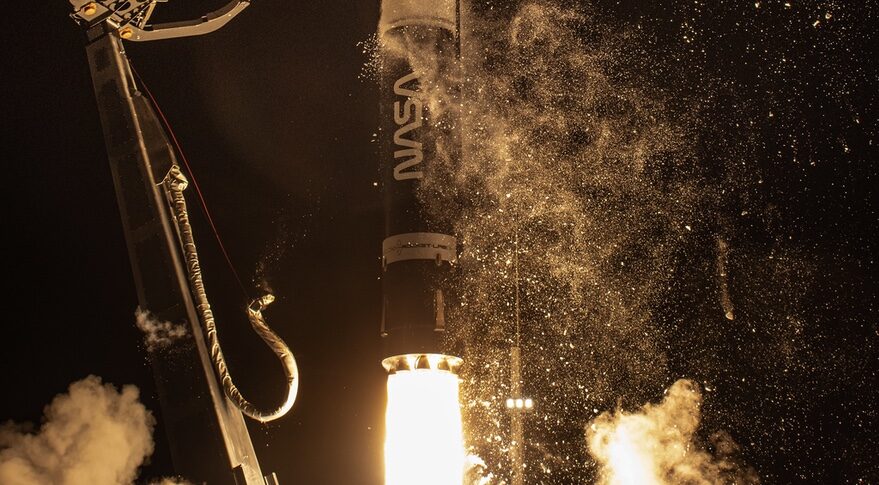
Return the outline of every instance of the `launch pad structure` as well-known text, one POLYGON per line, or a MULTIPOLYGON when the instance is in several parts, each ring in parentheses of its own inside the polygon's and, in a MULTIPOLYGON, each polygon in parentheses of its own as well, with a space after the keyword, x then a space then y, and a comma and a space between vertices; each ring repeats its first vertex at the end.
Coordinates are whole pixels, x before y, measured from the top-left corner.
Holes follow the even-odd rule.
POLYGON ((148 23, 158 0, 98 1, 70 0, 74 12, 71 16, 86 30, 86 50, 115 189, 136 287, 139 307, 159 320, 186 325, 188 332, 171 350, 151 350, 150 358, 175 471, 191 481, 216 485, 278 485, 276 474, 263 475, 244 420, 240 403, 231 401, 227 391, 232 379, 220 381, 217 374, 217 355, 222 356, 215 336, 203 331, 202 321, 211 310, 193 287, 193 265, 194 245, 181 230, 180 215, 171 207, 176 201, 168 181, 177 167, 175 152, 153 107, 137 86, 121 40, 147 41, 205 34, 220 28, 250 4, 248 0, 233 0, 218 10, 192 20, 162 24, 148 23))

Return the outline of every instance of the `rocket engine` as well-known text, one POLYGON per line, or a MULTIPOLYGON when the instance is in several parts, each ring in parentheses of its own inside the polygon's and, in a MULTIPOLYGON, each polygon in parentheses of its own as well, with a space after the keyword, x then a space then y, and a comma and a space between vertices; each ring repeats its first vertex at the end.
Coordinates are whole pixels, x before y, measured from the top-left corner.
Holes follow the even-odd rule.
POLYGON ((385 437, 385 485, 461 485, 465 455, 459 398, 459 380, 456 372, 462 362, 460 358, 443 353, 441 346, 446 324, 447 281, 457 260, 457 242, 447 224, 431 217, 430 204, 444 202, 429 200, 423 189, 429 185, 441 163, 449 163, 461 154, 454 109, 447 109, 454 101, 454 75, 458 62, 458 6, 456 0, 383 0, 379 27, 381 64, 381 122, 380 169, 385 208, 385 238, 382 245, 383 283, 383 365, 389 373, 385 437))

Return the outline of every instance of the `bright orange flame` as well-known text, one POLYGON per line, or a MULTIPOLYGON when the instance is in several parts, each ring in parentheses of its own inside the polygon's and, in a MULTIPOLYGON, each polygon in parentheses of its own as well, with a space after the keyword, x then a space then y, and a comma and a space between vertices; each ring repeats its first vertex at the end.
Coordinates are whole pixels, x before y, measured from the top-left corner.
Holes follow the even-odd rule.
POLYGON ((459 381, 456 375, 448 371, 428 369, 417 369, 397 372, 388 377, 388 401, 386 413, 385 466, 385 485, 462 485, 465 456, 459 400, 459 381))
POLYGON ((610 472, 609 485, 658 485, 663 482, 656 475, 655 455, 663 451, 649 449, 649 444, 645 444, 643 438, 638 431, 623 423, 616 428, 608 437, 605 450, 607 463, 610 472))

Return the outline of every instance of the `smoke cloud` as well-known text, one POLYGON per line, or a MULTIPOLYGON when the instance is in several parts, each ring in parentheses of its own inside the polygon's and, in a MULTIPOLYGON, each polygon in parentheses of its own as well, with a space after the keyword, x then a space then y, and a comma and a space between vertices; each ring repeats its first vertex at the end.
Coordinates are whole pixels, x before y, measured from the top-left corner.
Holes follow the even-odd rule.
POLYGON ((167 347, 177 340, 187 335, 187 328, 183 325, 159 320, 152 316, 148 311, 138 308, 135 313, 137 326, 144 334, 144 341, 148 351, 150 352, 167 347))
POLYGON ((733 458, 739 448, 726 433, 715 433, 710 438, 710 451, 700 448, 696 436, 699 425, 702 396, 697 384, 681 378, 670 387, 661 403, 644 405, 639 411, 632 413, 621 411, 600 414, 586 429, 588 449, 601 468, 599 479, 599 485, 675 485, 679 484, 710 485, 733 484, 756 484, 760 482, 753 470, 742 466, 733 458))
POLYGON ((464 470, 464 478, 463 483, 466 485, 489 485, 496 483, 494 475, 488 471, 485 462, 478 456, 470 454, 466 458, 464 470))
POLYGON ((4 485, 130 485, 137 476, 137 471, 154 449, 152 434, 155 421, 152 415, 139 400, 139 391, 136 386, 126 385, 119 392, 112 384, 103 384, 98 376, 90 376, 70 385, 68 393, 57 396, 45 410, 44 421, 38 432, 30 433, 27 425, 19 425, 9 422, 0 427, 0 482, 4 485))

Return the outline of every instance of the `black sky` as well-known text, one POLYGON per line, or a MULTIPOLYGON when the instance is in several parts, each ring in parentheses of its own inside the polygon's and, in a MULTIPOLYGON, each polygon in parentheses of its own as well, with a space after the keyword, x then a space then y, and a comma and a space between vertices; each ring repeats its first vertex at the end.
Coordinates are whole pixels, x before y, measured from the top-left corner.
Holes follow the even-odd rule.
MULTIPOLYGON (((809 368, 788 379, 741 356, 718 356, 714 369, 697 368, 709 352, 748 353, 751 337, 734 335, 737 345, 669 337, 674 371, 693 377, 719 380, 729 405, 706 406, 707 422, 722 427, 749 421, 751 426, 732 433, 766 483, 879 483, 879 465, 875 457, 877 341, 875 242, 876 122, 876 5, 829 1, 720 3, 713 5, 631 1, 594 1, 596 12, 622 26, 641 26, 645 61, 632 69, 660 70, 651 89, 704 103, 697 132, 706 139, 703 155, 720 159, 719 146, 749 147, 736 153, 754 164, 761 183, 746 199, 763 210, 759 219, 731 223, 737 240, 757 255, 788 237, 798 261, 808 262, 802 287, 788 287, 778 296, 802 289, 797 310, 806 309, 807 353, 796 354, 797 362, 809 368), (794 433, 777 426, 791 404, 803 428, 794 433), (737 386, 720 378, 724 365, 757 381, 737 386), (751 418, 712 419, 710 410, 751 410, 751 418), (802 388, 800 400, 775 399, 770 389, 802 388), (705 121, 715 109, 716 125, 705 121)), ((378 112, 376 87, 361 75, 367 58, 359 44, 373 35, 378 16, 377 1, 256 2, 224 29, 207 37, 127 46, 131 61, 157 98, 181 142, 236 267, 254 293, 256 267, 267 262, 265 275, 279 299, 267 317, 295 351, 302 374, 301 396, 291 416, 269 426, 249 425, 264 471, 277 471, 283 484, 380 484, 385 372, 380 367, 379 247, 383 226, 374 143, 378 112)), ((67 3, 35 2, 5 33, 2 127, 5 151, 4 324, 0 347, 0 420, 39 422, 43 406, 74 381, 93 373, 114 384, 136 383, 146 405, 158 415, 157 450, 145 478, 172 473, 147 356, 132 320, 136 300, 80 30, 68 16, 67 3)), ((240 309, 244 299, 199 213, 194 221, 206 278, 231 370, 243 392, 268 406, 281 395, 281 370, 248 326, 240 309)), ((703 281, 681 282, 680 297, 656 313, 668 323, 680 306, 702 306, 703 281)), ((785 303, 762 302, 742 312, 784 311, 785 303)), ((694 330, 682 324, 666 333, 688 335, 694 330)), ((693 264, 712 272, 710 255, 693 264)), ((756 283, 740 292, 753 295, 766 289, 756 283)), ((198 11, 204 3, 183 2, 184 10, 198 11)), ((753 271, 759 265, 741 263, 738 272, 753 271)))

